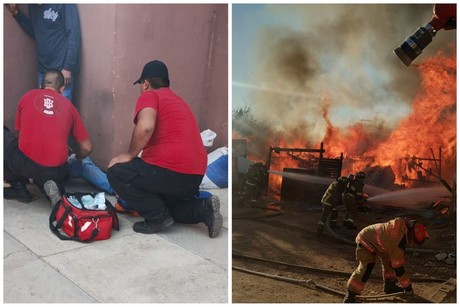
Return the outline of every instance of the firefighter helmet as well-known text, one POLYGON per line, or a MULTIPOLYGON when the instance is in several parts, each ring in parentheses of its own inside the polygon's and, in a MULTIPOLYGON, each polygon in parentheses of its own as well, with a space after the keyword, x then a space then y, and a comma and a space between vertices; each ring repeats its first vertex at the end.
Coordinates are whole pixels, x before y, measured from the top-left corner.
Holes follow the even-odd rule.
POLYGON ((358 172, 355 176, 356 179, 360 180, 364 180, 365 176, 366 177, 365 173, 360 171, 361 172, 358 172))
POLYGON ((425 226, 421 223, 414 219, 409 218, 405 218, 404 221, 408 230, 407 231, 407 232, 409 239, 415 243, 415 245, 420 246, 425 240, 430 238, 425 226))

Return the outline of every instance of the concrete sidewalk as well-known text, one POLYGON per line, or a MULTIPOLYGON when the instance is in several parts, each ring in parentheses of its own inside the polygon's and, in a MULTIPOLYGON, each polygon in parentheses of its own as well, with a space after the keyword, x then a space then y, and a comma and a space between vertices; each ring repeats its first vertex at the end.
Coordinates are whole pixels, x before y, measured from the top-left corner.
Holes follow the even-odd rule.
MULTIPOLYGON (((203 224, 191 225, 175 224, 162 233, 149 235, 135 233, 132 228, 134 222, 144 220, 140 218, 119 214, 120 231, 112 230, 112 237, 108 240, 85 243, 59 240, 49 229, 50 204, 44 195, 33 185, 27 186, 35 198, 31 203, 26 204, 13 200, 4 200, 4 258, 3 285, 4 303, 228 303, 228 189, 209 190, 209 192, 219 196, 221 205, 221 212, 224 218, 224 227, 220 235, 213 239, 208 237, 207 227, 203 224)), ((90 185, 81 180, 72 180, 66 188, 70 192, 88 191, 93 190, 90 185)), ((105 195, 114 205, 116 197, 105 195)))

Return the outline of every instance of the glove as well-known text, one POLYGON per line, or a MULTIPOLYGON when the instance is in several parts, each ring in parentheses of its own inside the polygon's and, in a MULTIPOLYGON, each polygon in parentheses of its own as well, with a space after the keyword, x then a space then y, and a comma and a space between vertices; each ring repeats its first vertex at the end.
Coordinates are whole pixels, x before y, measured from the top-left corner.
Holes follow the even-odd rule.
POLYGON ((363 201, 366 202, 367 202, 368 198, 370 198, 370 196, 368 194, 364 193, 363 196, 363 201))
POLYGON ((413 296, 413 290, 412 285, 409 285, 409 286, 403 289, 404 290, 404 294, 408 296, 413 296))

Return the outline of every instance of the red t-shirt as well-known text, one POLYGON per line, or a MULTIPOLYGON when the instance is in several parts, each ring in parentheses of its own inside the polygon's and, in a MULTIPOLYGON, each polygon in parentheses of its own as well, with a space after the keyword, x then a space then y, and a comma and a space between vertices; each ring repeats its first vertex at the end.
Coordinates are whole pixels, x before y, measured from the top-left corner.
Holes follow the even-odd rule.
POLYGON ((36 89, 28 92, 22 97, 19 103, 16 115, 15 126, 15 130, 20 131, 19 142, 19 149, 28 157, 35 162, 43 166, 52 167, 63 165, 67 160, 68 154, 68 138, 71 134, 78 143, 89 138, 88 133, 77 110, 70 101, 55 91, 48 89, 36 89))
POLYGON ((168 88, 160 88, 162 89, 147 91, 141 94, 137 101, 135 110, 134 121, 136 125, 137 119, 137 115, 142 109, 151 107, 157 111, 157 115, 155 129, 151 138, 144 149, 141 158, 147 163, 185 174, 194 174, 205 175, 207 164, 207 154, 202 141, 198 126, 192 111, 186 102, 168 88))

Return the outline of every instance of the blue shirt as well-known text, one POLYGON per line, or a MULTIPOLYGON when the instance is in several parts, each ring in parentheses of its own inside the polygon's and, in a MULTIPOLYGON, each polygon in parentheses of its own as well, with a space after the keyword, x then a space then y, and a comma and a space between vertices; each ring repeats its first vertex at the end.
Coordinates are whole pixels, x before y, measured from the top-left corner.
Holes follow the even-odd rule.
POLYGON ((76 4, 30 4, 28 17, 19 10, 15 18, 23 30, 36 41, 38 54, 38 70, 42 73, 49 69, 55 69, 60 70, 65 69, 77 74, 79 70, 79 57, 81 42, 81 34, 78 10, 76 4))

